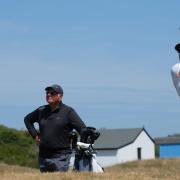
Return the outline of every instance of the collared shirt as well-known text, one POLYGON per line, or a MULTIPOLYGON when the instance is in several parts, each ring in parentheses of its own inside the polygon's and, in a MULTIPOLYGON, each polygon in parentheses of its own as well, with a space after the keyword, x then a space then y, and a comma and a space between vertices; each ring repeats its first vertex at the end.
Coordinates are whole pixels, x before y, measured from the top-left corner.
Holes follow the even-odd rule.
POLYGON ((75 111, 74 109, 60 102, 58 107, 55 111, 51 111, 50 106, 48 105, 43 106, 39 108, 27 115, 24 119, 25 124, 29 132, 34 139, 38 134, 34 126, 35 121, 39 124, 40 146, 40 154, 52 154, 67 150, 70 150, 69 133, 74 129, 80 133, 82 129, 86 127, 84 123, 75 111))
POLYGON ((179 73, 180 69, 180 63, 176 63, 176 64, 172 66, 171 71, 171 75, 173 83, 178 95, 180 96, 180 78, 177 74, 179 73))

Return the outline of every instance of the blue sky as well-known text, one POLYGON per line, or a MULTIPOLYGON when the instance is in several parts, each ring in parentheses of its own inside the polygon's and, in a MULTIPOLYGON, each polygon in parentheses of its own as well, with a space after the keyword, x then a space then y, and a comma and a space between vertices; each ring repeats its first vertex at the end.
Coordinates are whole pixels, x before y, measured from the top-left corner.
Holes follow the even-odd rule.
POLYGON ((1 84, 0 113, 0 124, 19 129, 25 129, 23 119, 25 115, 40 106, 46 104, 44 88, 49 85, 56 83, 61 85, 65 92, 63 100, 64 103, 73 107, 78 113, 88 126, 94 126, 98 128, 124 128, 145 127, 152 137, 165 136, 169 134, 180 133, 179 125, 180 109, 180 100, 172 84, 170 73, 170 67, 178 61, 178 56, 174 49, 174 45, 180 41, 179 0, 168 1, 168 0, 149 1, 117 0, 93 0, 89 1, 79 0, 74 1, 56 0, 50 1, 44 0, 32 1, 16 0, 8 0, 4 1, 0 1, 0 80, 1 84))

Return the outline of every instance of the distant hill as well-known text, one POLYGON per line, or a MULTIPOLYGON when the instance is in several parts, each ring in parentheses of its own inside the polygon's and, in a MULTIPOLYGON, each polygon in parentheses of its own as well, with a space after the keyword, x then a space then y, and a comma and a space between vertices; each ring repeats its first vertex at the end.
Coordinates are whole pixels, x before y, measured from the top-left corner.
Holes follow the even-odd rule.
POLYGON ((26 131, 22 131, 6 127, 2 125, 0 125, 0 162, 4 162, 8 164, 15 164, 23 166, 36 167, 38 167, 37 160, 37 156, 38 150, 33 140, 30 136, 26 131))

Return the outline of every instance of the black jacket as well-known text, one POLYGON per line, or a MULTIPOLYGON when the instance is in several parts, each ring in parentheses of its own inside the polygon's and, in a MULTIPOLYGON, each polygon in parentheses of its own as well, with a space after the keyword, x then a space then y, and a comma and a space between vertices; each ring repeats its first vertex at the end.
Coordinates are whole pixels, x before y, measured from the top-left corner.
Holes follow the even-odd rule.
POLYGON ((86 127, 84 123, 75 111, 75 110, 68 106, 60 102, 58 108, 54 111, 52 113, 49 105, 42 106, 31 113, 27 115, 24 119, 25 124, 29 132, 34 139, 37 135, 41 135, 40 136, 40 144, 39 148, 40 152, 40 155, 49 155, 63 152, 65 151, 66 152, 70 151, 69 133, 74 129, 81 133, 81 130, 85 128, 86 127), (38 133, 35 128, 34 125, 36 121, 39 125, 39 134, 38 133))

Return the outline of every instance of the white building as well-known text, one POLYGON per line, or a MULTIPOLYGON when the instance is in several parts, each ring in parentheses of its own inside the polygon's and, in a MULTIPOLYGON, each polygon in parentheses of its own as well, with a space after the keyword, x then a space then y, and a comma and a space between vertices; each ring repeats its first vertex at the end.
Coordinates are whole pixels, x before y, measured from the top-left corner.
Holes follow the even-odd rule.
POLYGON ((130 129, 104 129, 100 130, 101 135, 95 143, 95 146, 94 146, 97 151, 97 159, 101 166, 104 167, 110 166, 121 163, 137 160, 154 159, 155 157, 155 146, 154 141, 147 132, 144 128, 134 128, 130 129))

